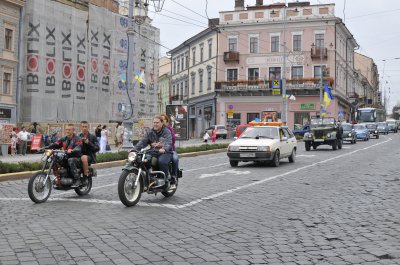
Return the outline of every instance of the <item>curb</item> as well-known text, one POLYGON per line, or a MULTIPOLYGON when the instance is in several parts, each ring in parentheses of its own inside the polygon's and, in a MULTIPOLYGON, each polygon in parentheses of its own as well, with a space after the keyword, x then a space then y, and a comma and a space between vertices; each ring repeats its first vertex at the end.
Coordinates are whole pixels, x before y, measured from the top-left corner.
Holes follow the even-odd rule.
MULTIPOLYGON (((39 172, 37 171, 26 171, 22 172, 19 172, 3 174, 0 174, 0 182, 17 180, 30 178, 34 173, 39 172)), ((219 153, 226 152, 226 148, 222 148, 224 149, 215 149, 211 150, 186 153, 179 154, 179 157, 194 157, 203 155, 219 153)), ((92 165, 93 168, 98 169, 117 167, 125 165, 126 161, 127 160, 116 160, 118 161, 104 162, 92 165)))

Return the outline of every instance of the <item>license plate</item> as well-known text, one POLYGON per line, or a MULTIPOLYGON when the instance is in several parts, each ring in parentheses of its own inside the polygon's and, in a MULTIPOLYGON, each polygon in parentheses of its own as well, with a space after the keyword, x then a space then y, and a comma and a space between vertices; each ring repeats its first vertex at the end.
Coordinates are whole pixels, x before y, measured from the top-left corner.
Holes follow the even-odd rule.
POLYGON ((315 139, 314 142, 324 142, 324 139, 315 139))
POLYGON ((240 157, 255 157, 255 153, 240 153, 240 157))

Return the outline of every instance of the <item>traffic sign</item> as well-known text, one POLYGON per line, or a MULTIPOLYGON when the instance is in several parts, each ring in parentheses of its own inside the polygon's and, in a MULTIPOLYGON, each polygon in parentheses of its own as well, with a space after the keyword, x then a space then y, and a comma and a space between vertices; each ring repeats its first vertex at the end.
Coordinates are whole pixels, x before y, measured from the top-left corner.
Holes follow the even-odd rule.
POLYGON ((281 88, 281 80, 277 79, 275 80, 273 80, 272 88, 274 89, 281 88))
POLYGON ((229 109, 227 113, 229 117, 230 116, 233 116, 234 111, 231 109, 229 109))

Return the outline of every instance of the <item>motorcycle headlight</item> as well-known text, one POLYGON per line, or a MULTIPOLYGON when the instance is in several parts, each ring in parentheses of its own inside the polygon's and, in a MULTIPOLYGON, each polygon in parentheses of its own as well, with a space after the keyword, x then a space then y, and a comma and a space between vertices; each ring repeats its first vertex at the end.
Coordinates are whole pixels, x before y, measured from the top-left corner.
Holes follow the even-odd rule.
POLYGON ((269 146, 258 146, 257 149, 257 151, 270 152, 271 151, 271 147, 269 146))
POLYGON ((136 159, 137 155, 136 152, 130 152, 128 155, 128 161, 132 162, 136 159))
POLYGON ((49 149, 45 150, 45 155, 46 157, 50 157, 53 153, 53 150, 52 149, 49 149))
POLYGON ((347 135, 350 137, 353 135, 350 133, 347 135))
POLYGON ((228 151, 234 151, 232 152, 239 151, 239 146, 228 146, 228 151))

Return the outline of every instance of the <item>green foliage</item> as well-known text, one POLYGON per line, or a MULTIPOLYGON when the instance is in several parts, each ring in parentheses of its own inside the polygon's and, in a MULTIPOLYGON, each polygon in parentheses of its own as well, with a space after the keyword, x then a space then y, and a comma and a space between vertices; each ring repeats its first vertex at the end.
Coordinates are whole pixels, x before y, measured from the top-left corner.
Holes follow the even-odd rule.
MULTIPOLYGON (((4 174, 11 173, 27 171, 34 171, 41 170, 42 166, 42 162, 28 162, 8 163, 4 163, 0 161, 0 174, 4 174)), ((195 146, 187 147, 177 148, 177 153, 190 153, 210 150, 227 148, 229 144, 225 143, 226 144, 204 144, 199 146, 195 146)), ((121 151, 123 152, 113 153, 97 154, 96 158, 98 163, 108 162, 115 161, 123 160, 127 159, 128 155, 128 151, 121 151)))

